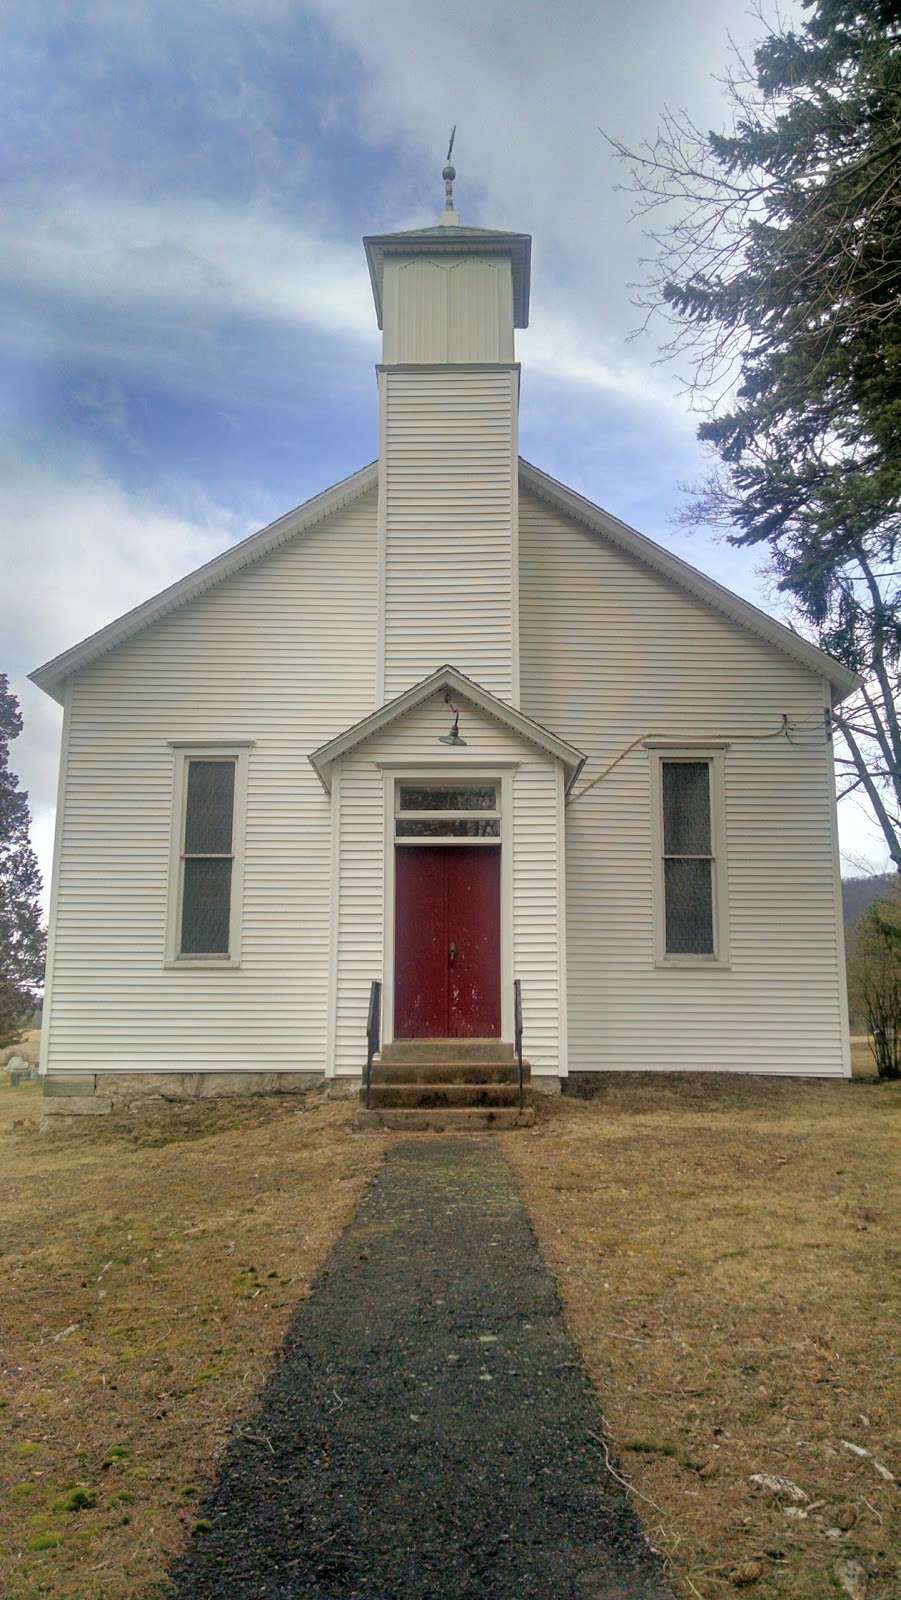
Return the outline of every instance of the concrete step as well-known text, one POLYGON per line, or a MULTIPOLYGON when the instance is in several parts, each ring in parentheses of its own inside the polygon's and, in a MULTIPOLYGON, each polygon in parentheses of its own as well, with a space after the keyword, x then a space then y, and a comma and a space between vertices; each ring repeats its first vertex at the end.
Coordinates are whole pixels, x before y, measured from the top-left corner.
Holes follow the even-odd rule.
POLYGON ((384 1129, 401 1132, 462 1132, 466 1133, 500 1131, 533 1126, 535 1119, 535 1109, 530 1106, 520 1109, 515 1106, 490 1108, 408 1109, 362 1109, 357 1113, 356 1126, 361 1129, 384 1129))
POLYGON ((380 1055, 380 1060, 386 1064, 441 1061, 470 1062, 483 1061, 496 1062, 514 1059, 514 1046, 497 1038, 397 1040, 383 1046, 380 1055))
MULTIPOLYGON (((404 1107, 411 1108, 484 1107, 516 1105, 518 1098, 518 1086, 514 1083, 432 1083, 421 1084, 373 1084, 371 1094, 372 1108, 404 1107)), ((365 1105, 365 1089, 360 1090, 360 1099, 365 1105)))
MULTIPOLYGON (((384 1063, 376 1061, 373 1066, 373 1083, 392 1084, 501 1084, 518 1082, 516 1063, 510 1060, 465 1062, 433 1060, 417 1063, 395 1062, 384 1063)), ((523 1079, 528 1082, 531 1072, 530 1064, 523 1062, 523 1079)))

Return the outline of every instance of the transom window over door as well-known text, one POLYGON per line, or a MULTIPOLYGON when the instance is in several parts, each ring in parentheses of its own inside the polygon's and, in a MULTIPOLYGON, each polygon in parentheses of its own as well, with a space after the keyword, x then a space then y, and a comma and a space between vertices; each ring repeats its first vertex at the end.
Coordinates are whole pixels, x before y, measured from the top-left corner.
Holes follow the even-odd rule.
POLYGON ((437 782, 399 783, 396 790, 395 839, 398 844, 464 840, 469 843, 499 843, 501 831, 501 816, 497 782, 483 782, 470 784, 437 782))
POLYGON ((656 871, 656 959, 667 964, 727 964, 726 863, 723 812, 722 763, 721 753, 656 753, 653 761, 656 871))
POLYGON ((171 866, 168 960, 178 963, 236 964, 240 953, 241 884, 243 869, 243 818, 246 783, 246 749, 176 748, 175 786, 173 816, 173 858, 171 866))

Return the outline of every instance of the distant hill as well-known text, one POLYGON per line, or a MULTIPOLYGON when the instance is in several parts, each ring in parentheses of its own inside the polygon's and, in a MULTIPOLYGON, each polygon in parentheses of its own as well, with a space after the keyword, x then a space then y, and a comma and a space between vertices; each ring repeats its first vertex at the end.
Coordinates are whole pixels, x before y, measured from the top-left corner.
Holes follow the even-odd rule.
POLYGON ((843 914, 845 929, 850 928, 874 901, 885 895, 892 886, 898 887, 899 874, 893 872, 880 875, 842 879, 843 914))

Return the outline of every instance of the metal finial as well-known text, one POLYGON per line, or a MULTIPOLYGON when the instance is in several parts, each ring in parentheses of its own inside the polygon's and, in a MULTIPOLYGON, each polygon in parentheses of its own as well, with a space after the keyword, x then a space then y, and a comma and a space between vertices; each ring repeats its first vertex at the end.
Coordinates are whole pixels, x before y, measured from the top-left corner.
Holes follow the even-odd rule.
POLYGON ((451 164, 451 159, 456 130, 456 124, 451 131, 446 160, 442 173, 445 187, 445 206, 442 221, 455 224, 458 220, 454 207, 453 182, 456 176, 456 168, 451 164))

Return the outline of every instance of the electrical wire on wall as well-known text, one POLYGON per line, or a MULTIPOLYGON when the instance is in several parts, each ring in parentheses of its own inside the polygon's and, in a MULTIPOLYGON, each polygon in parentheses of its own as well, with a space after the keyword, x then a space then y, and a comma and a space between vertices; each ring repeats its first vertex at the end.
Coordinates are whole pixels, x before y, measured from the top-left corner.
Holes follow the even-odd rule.
MULTIPOLYGON (((795 748, 804 749, 822 748, 832 740, 832 713, 826 708, 823 715, 809 721, 795 721, 783 712, 779 728, 767 732, 706 735, 699 739, 687 734, 683 737, 686 745, 697 743, 700 747, 705 742, 712 744, 770 741, 783 738, 795 748)), ((603 771, 568 798, 567 805, 572 805, 604 780, 637 747, 646 744, 673 740, 674 735, 648 732, 640 735, 628 744, 603 771)))

